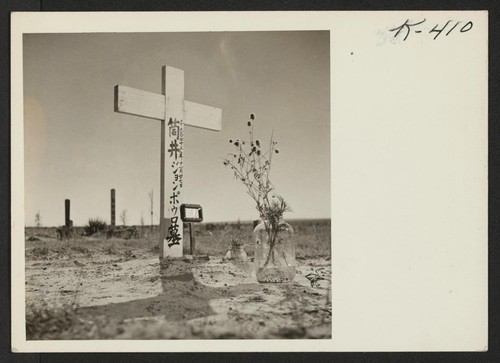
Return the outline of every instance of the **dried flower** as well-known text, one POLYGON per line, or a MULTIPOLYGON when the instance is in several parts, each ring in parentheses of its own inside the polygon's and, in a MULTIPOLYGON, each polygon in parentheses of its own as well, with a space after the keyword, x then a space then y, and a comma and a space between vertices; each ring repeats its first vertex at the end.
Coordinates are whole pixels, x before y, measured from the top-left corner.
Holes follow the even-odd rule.
MULTIPOLYGON (((271 134, 271 139, 267 150, 261 146, 266 145, 259 139, 254 139, 254 127, 248 128, 249 138, 247 142, 235 139, 234 144, 237 148, 237 153, 229 153, 238 160, 227 160, 226 166, 230 166, 234 173, 235 178, 240 180, 247 187, 247 193, 254 199, 259 215, 265 218, 271 222, 271 228, 267 233, 273 233, 277 231, 279 218, 284 212, 291 211, 283 198, 274 196, 272 199, 270 195, 274 188, 269 179, 272 157, 274 153, 278 154, 279 150, 275 148, 276 143, 271 134)), ((256 115, 251 114, 249 119, 254 120, 256 115)), ((253 126, 252 121, 248 121, 247 126, 253 126)))

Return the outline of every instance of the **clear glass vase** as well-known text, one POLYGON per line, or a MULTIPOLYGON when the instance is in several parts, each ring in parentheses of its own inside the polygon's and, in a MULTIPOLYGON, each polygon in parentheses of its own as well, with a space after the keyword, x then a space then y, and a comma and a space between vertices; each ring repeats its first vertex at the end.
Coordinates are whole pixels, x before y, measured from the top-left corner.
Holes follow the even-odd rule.
POLYGON ((255 245, 254 260, 255 269, 258 282, 263 283, 279 283, 292 281, 296 272, 296 266, 293 228, 287 223, 280 219, 276 228, 273 229, 269 221, 261 219, 261 222, 254 228, 253 237, 255 245))
POLYGON ((231 246, 227 253, 225 258, 229 260, 232 260, 240 262, 246 262, 247 260, 247 255, 242 244, 238 246, 231 246))

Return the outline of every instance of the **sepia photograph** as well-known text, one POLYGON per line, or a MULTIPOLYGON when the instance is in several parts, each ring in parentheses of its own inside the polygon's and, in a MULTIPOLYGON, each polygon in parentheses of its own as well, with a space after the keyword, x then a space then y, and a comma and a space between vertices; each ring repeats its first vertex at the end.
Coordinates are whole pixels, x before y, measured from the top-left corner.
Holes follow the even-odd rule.
POLYGON ((131 339, 331 339, 330 107, 330 44, 329 31, 257 31, 249 32, 23 34, 26 340, 131 339))
POLYGON ((488 11, 417 11, 348 12, 337 11, 147 12, 13 12, 11 18, 11 307, 11 347, 13 352, 319 352, 488 351, 488 11))

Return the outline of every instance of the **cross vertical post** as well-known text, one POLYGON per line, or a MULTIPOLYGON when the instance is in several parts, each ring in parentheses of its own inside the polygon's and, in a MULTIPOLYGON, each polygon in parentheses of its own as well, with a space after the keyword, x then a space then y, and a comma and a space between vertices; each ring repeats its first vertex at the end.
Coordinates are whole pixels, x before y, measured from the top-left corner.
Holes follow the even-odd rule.
POLYGON ((184 71, 172 67, 164 66, 162 70, 162 93, 165 97, 165 119, 161 121, 161 167, 160 174, 161 178, 160 191, 160 257, 183 257, 183 224, 180 217, 180 208, 182 196, 181 192, 182 186, 183 162, 184 84, 184 71))

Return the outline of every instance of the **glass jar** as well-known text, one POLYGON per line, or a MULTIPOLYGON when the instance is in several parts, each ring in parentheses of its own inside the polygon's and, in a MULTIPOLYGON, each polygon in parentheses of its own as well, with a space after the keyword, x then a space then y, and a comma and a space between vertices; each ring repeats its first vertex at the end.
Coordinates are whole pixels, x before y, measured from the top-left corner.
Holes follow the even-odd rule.
POLYGON ((296 272, 296 266, 293 228, 287 223, 280 218, 277 226, 274 231, 268 220, 261 219, 261 222, 254 228, 253 237, 255 245, 254 251, 254 262, 257 279, 259 283, 279 283, 292 281, 296 272))
POLYGON ((247 260, 247 255, 244 249, 244 245, 239 245, 235 246, 231 246, 227 253, 225 258, 229 260, 239 261, 242 262, 246 262, 247 260))

